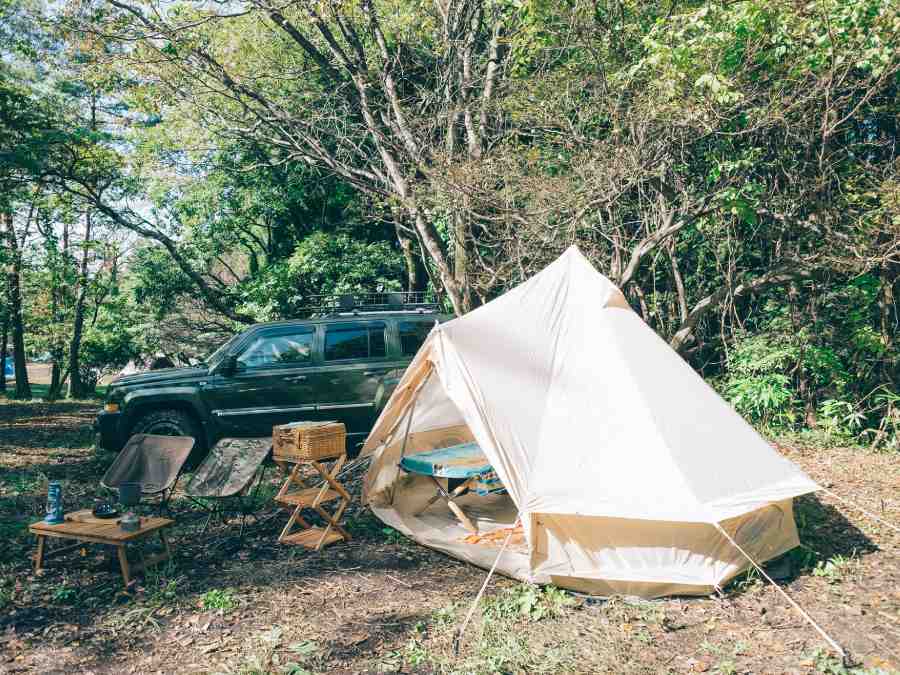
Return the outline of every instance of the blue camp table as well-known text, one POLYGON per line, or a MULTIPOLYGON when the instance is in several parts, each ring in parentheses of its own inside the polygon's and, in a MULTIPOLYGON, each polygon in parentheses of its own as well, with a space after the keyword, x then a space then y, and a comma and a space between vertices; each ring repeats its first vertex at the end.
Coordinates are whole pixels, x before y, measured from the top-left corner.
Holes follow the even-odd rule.
POLYGON ((406 472, 426 476, 432 481, 437 488, 437 492, 416 515, 423 512, 439 499, 443 498, 465 528, 476 533, 477 529, 454 500, 467 490, 471 490, 480 496, 505 493, 505 488, 478 444, 471 442, 402 457, 400 467, 406 472), (461 484, 448 493, 436 478, 463 480, 461 484))

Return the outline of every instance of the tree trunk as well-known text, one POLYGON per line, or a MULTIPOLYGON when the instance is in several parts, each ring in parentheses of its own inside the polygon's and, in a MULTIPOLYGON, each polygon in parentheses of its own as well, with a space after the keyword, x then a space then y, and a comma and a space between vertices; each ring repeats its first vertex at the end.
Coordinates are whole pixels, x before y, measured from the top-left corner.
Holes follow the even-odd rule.
POLYGON ((451 270, 446 258, 440 238, 434 226, 425 219, 415 206, 409 208, 410 214, 416 225, 417 230, 421 238, 422 246, 434 263, 443 289, 451 303, 455 314, 459 317, 465 313, 461 290, 451 270))
POLYGON ((425 286, 424 279, 424 272, 421 267, 420 257, 416 254, 414 241, 404 233, 401 233, 398 228, 398 237, 400 246, 403 253, 407 274, 407 279, 406 290, 409 292, 416 292, 424 290, 425 286))
MULTIPOLYGON (((59 398, 62 389, 61 366, 64 356, 64 347, 61 337, 55 334, 50 348, 52 358, 51 371, 51 381, 47 396, 48 400, 55 400, 59 398)), ((61 297, 61 284, 59 279, 54 279, 51 295, 51 318, 59 326, 63 319, 60 315, 59 307, 64 303, 61 297)), ((68 264, 69 230, 69 223, 64 221, 62 239, 62 259, 68 264)))
POLYGON ((61 388, 60 375, 60 369, 58 360, 55 357, 51 364, 51 380, 48 391, 47 398, 48 400, 53 401, 57 399, 61 388))
POLYGON ((798 390, 800 398, 804 405, 804 424, 810 428, 816 428, 815 408, 812 399, 812 392, 805 363, 806 339, 802 334, 802 328, 805 323, 800 315, 799 300, 799 290, 796 283, 790 282, 788 289, 788 295, 793 332, 795 337, 800 340, 797 367, 796 365, 798 390))
POLYGON ((8 277, 9 309, 12 327, 14 366, 16 383, 14 395, 18 398, 30 399, 32 395, 27 372, 24 339, 24 324, 22 312, 22 300, 20 283, 21 277, 21 254, 13 225, 13 218, 11 212, 2 213, 8 241, 12 255, 12 263, 9 268, 8 277))
POLYGON ((7 348, 8 338, 8 316, 4 313, 0 327, 0 391, 6 392, 6 361, 8 354, 7 348))
POLYGON ((407 275, 406 292, 417 292, 425 290, 427 279, 426 271, 420 255, 416 250, 416 241, 402 225, 402 211, 398 208, 391 208, 391 215, 395 225, 395 231, 404 259, 407 275))
POLYGON ((894 351, 895 347, 895 336, 897 328, 897 322, 896 317, 892 317, 895 311, 895 297, 894 288, 900 275, 900 265, 883 262, 880 270, 881 286, 878 302, 880 317, 881 340, 884 347, 884 357, 881 361, 883 379, 895 386, 895 382, 897 363, 894 351))
POLYGON ((88 271, 88 262, 90 247, 90 241, 92 225, 91 213, 88 211, 85 215, 85 229, 82 256, 78 282, 78 289, 74 313, 72 336, 70 341, 68 370, 69 374, 68 398, 73 399, 83 398, 86 393, 80 370, 80 352, 84 321, 84 308, 87 291, 88 271))
POLYGON ((468 235, 467 218, 465 206, 453 214, 453 248, 454 278, 460 289, 461 299, 464 313, 471 310, 471 301, 468 282, 468 248, 467 243, 468 235))

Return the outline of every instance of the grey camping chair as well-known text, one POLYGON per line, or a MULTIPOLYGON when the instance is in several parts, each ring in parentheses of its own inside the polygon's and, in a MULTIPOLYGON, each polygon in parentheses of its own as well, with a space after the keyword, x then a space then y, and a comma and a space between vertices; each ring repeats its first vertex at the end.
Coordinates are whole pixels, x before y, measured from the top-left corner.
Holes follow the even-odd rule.
POLYGON ((166 509, 181 473, 183 466, 195 444, 195 439, 188 436, 167 436, 144 434, 136 434, 129 439, 101 480, 101 484, 108 489, 116 491, 121 483, 132 482, 140 484, 142 496, 158 497, 160 510, 166 509))

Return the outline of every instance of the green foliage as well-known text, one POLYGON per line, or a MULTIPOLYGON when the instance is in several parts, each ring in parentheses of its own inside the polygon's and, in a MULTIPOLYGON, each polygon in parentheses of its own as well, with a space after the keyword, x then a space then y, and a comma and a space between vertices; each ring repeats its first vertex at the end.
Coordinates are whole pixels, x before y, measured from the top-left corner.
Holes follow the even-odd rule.
POLYGON ((79 592, 77 588, 74 588, 63 583, 56 587, 53 591, 51 595, 53 601, 59 603, 68 604, 72 604, 76 603, 79 597, 79 592))
POLYGON ((741 414, 758 423, 765 425, 790 425, 797 419, 794 410, 796 399, 790 378, 784 373, 791 365, 797 351, 789 344, 776 340, 766 333, 739 338, 729 356, 728 374, 723 386, 726 397, 741 414))
POLYGON ((167 316, 174 312, 178 298, 193 291, 193 287, 188 277, 174 262, 161 246, 145 246, 137 249, 132 257, 129 281, 134 303, 144 308, 144 312, 151 318, 157 319, 167 316))
POLYGON ((205 610, 219 610, 226 613, 235 609, 238 605, 238 601, 234 589, 228 588, 224 589, 212 589, 203 594, 200 599, 201 605, 205 610))
POLYGON ((130 361, 141 355, 130 320, 130 309, 125 298, 118 297, 106 303, 99 309, 96 320, 85 332, 81 347, 81 365, 83 372, 83 379, 90 391, 94 390, 101 376, 114 373, 122 368, 130 361))
POLYGON ((391 245, 386 241, 366 242, 341 233, 316 232, 303 239, 287 260, 270 265, 241 287, 242 299, 241 310, 262 321, 299 316, 312 295, 341 293, 402 290, 403 262, 391 245))
POLYGON ((815 672, 822 675, 890 675, 889 671, 881 668, 867 668, 847 666, 836 656, 826 649, 820 648, 813 652, 809 660, 812 661, 815 672))
POLYGON ((180 580, 175 576, 176 570, 173 561, 168 561, 165 565, 150 567, 146 573, 146 603, 151 606, 160 607, 176 603, 181 595, 179 584, 180 580))
POLYGON ((542 587, 529 584, 520 584, 506 589, 497 596, 485 602, 483 612, 486 620, 504 620, 516 617, 523 617, 530 621, 537 621, 558 616, 569 606, 574 605, 574 600, 571 595, 553 586, 542 587))
POLYGON ((841 555, 837 555, 825 561, 819 561, 812 570, 812 575, 818 577, 824 578, 830 583, 834 584, 842 582, 851 570, 854 564, 854 560, 852 556, 848 557, 841 555))
POLYGON ((390 527, 381 527, 381 533, 386 543, 396 545, 402 545, 408 543, 409 539, 404 535, 398 531, 390 527))
POLYGON ((46 488, 48 478, 43 472, 37 471, 21 470, 8 473, 0 479, 0 487, 2 487, 2 494, 17 496, 39 493, 46 488))

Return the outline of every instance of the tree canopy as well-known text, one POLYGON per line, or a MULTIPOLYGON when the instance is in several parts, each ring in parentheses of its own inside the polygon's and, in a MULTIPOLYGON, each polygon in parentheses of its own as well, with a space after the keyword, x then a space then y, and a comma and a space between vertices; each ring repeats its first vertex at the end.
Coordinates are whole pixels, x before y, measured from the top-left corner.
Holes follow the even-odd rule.
POLYGON ((14 350, 48 351, 60 365, 60 380, 83 371, 88 381, 128 360, 162 352, 189 358, 247 323, 299 315, 309 295, 365 289, 429 289, 460 315, 528 278, 573 242, 624 291, 633 308, 744 414, 763 424, 818 429, 880 445, 898 443, 897 279, 900 262, 900 156, 898 152, 900 6, 889 0, 836 0, 643 3, 635 1, 381 0, 212 3, 117 0, 39 5, 23 0, 1 0, 5 60, 0 72, 0 204, 6 222, 4 326, 23 340, 14 350))

